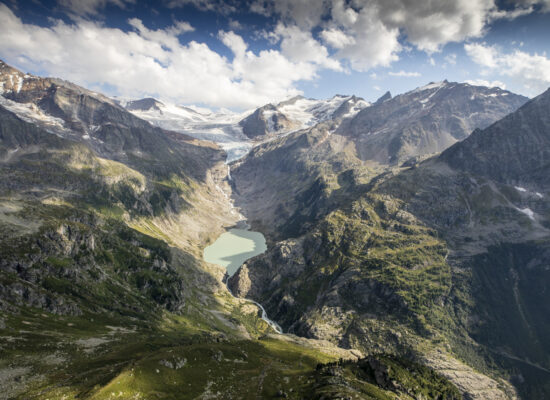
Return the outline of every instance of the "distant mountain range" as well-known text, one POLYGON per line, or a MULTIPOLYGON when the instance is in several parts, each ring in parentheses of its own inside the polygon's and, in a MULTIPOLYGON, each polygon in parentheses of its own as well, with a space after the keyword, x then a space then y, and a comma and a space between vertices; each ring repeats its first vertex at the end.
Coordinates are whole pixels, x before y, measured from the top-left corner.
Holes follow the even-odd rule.
POLYGON ((128 102, 125 107, 136 115, 164 128, 177 130, 198 138, 212 140, 222 143, 250 139, 257 141, 271 140, 275 137, 303 129, 308 129, 322 122, 339 121, 334 132, 353 143, 358 158, 364 161, 372 161, 381 164, 394 164, 436 153, 465 138, 476 128, 484 128, 524 104, 528 98, 497 88, 488 88, 444 81, 430 84, 392 98, 389 91, 372 105, 359 97, 337 95, 327 100, 308 99, 299 96, 275 105, 270 103, 251 112, 234 115, 209 113, 203 114, 189 108, 177 106, 168 106, 154 99, 145 99, 128 102))

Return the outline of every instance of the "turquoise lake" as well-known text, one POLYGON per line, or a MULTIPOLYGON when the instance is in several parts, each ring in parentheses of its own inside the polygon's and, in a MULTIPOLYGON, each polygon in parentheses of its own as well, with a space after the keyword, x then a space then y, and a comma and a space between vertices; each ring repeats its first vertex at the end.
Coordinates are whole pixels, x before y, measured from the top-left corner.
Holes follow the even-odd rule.
POLYGON ((263 253, 267 248, 265 238, 262 233, 239 229, 232 229, 219 236, 217 240, 211 245, 204 249, 203 257, 205 261, 225 267, 229 275, 232 276, 244 262, 250 258, 263 253))

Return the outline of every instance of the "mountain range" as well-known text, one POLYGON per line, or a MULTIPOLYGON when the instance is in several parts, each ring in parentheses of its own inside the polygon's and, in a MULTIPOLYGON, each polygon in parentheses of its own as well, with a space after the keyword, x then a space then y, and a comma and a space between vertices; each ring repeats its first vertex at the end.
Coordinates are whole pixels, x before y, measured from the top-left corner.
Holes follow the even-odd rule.
POLYGON ((0 338, 0 398, 182 398, 543 399, 550 396, 550 297, 550 180, 550 90, 531 100, 502 89, 442 81, 393 97, 388 92, 373 104, 352 95, 319 100, 297 97, 242 113, 171 104, 155 99, 113 99, 69 82, 25 74, 0 61, 0 338), (201 258, 204 247, 242 219, 266 236, 268 251, 247 261, 232 277, 201 258), (261 303, 271 318, 280 324, 286 334, 277 334, 261 317, 261 310, 247 299, 261 303))

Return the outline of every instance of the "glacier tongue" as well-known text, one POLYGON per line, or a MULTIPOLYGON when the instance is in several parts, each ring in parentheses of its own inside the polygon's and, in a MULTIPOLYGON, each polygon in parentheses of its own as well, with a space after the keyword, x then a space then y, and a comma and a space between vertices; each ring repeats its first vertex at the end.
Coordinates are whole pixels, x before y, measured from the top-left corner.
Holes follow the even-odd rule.
POLYGON ((211 141, 219 145, 227 154, 227 163, 234 161, 246 155, 252 146, 248 138, 242 133, 242 129, 238 123, 243 117, 243 114, 233 113, 227 111, 215 113, 205 109, 178 106, 170 103, 159 103, 155 107, 147 110, 130 110, 134 115, 147 121, 154 125, 164 129, 181 133, 200 140, 206 140, 211 141))

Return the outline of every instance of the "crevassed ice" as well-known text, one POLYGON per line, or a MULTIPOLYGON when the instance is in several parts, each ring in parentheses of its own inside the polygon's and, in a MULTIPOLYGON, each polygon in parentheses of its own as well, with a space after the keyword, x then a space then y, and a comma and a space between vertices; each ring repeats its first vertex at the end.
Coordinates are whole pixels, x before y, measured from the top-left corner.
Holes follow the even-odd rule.
POLYGON ((60 130, 65 130, 64 122, 62 119, 51 116, 44 113, 32 103, 20 103, 7 99, 0 95, 0 105, 17 115, 20 118, 27 122, 33 123, 37 123, 44 126, 54 128, 60 130))

